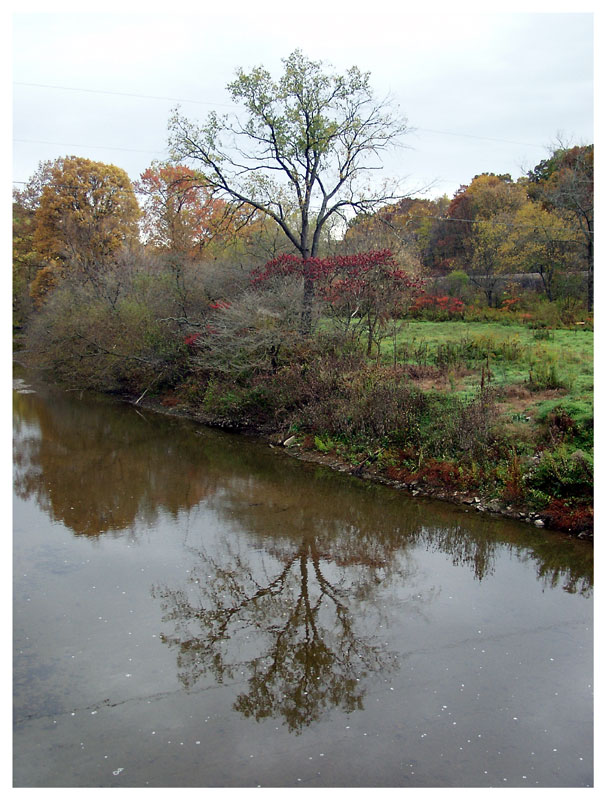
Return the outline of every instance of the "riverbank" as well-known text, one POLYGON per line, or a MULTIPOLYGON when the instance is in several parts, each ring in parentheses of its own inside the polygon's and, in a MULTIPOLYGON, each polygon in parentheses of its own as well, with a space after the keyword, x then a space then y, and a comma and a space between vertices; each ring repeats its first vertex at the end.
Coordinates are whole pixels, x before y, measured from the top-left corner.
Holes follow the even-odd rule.
POLYGON ((320 452, 311 445, 310 437, 290 434, 286 435, 271 430, 266 426, 259 427, 252 424, 235 425, 228 420, 215 418, 211 414, 175 402, 172 394, 166 397, 144 395, 139 397, 124 395, 119 398, 131 404, 157 413, 189 419, 202 425, 260 439, 266 442, 269 448, 279 449, 295 459, 320 465, 339 472, 392 487, 410 493, 413 497, 421 496, 464 507, 471 512, 493 515, 521 521, 538 528, 566 534, 583 541, 593 542, 593 527, 584 527, 580 530, 569 530, 553 521, 549 514, 541 513, 522 503, 506 503, 477 491, 450 490, 444 486, 437 485, 426 478, 421 471, 411 474, 406 481, 390 477, 391 467, 379 464, 378 453, 370 453, 365 460, 355 462, 342 457, 334 450, 330 452, 320 452))
MULTIPOLYGON (((591 392, 591 334, 562 331, 546 345, 527 330, 517 330, 514 336, 493 326, 483 327, 483 337, 467 325, 426 323, 410 326, 406 347, 415 349, 414 362, 390 363, 371 362, 321 339, 305 342, 279 364, 261 371, 210 370, 190 356, 168 376, 163 368, 142 374, 127 372, 93 374, 86 382, 79 360, 68 373, 61 362, 52 378, 75 389, 90 388, 166 414, 184 416, 206 426, 254 435, 296 457, 419 495, 518 520, 587 540, 593 539, 593 408, 591 392), (565 380, 559 380, 552 363, 559 353, 559 371, 565 370, 565 380), (427 338, 417 342, 421 331, 427 338)), ((117 364, 115 358, 96 354, 109 368, 117 364)), ((26 350, 16 356, 24 362, 30 361, 26 350)))

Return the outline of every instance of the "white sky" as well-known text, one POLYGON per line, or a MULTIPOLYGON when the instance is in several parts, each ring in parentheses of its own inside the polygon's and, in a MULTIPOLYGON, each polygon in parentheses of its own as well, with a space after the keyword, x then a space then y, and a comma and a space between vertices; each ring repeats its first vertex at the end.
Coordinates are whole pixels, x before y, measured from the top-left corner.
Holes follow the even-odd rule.
POLYGON ((200 120, 210 108, 227 111, 231 101, 225 88, 239 66, 246 69, 263 63, 276 77, 281 71, 281 59, 298 47, 311 58, 326 61, 342 71, 355 64, 369 73, 378 98, 390 93, 415 132, 404 138, 405 148, 385 160, 385 177, 405 177, 410 192, 432 183, 430 196, 451 194, 481 171, 508 172, 515 178, 544 158, 559 135, 569 144, 593 143, 593 18, 591 6, 525 3, 521 8, 544 10, 533 13, 486 13, 487 2, 475 8, 468 3, 432 4, 432 14, 409 14, 404 3, 306 0, 303 4, 274 1, 176 4, 174 14, 156 13, 154 5, 105 2, 103 12, 73 13, 72 4, 24 3, 12 9, 13 181, 27 181, 40 161, 73 154, 121 166, 135 180, 153 159, 166 157, 167 120, 178 99, 185 115, 200 120), (444 8, 468 10, 454 14, 444 8))

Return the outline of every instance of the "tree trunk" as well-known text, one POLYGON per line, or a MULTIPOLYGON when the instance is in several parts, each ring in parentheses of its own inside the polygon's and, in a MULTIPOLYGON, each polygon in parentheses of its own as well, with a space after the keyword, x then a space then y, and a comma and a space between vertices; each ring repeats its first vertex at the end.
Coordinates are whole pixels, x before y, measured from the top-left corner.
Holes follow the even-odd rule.
POLYGON ((303 260, 304 272, 304 279, 303 296, 301 318, 301 332, 303 336, 311 335, 313 303, 315 298, 315 281, 313 276, 309 274, 308 259, 314 256, 313 247, 311 253, 306 238, 307 224, 305 219, 303 219, 302 227, 300 252, 303 260))
POLYGON ((553 280, 553 275, 548 275, 542 267, 539 267, 539 273, 543 286, 546 296, 549 302, 553 302, 552 284, 553 280))
POLYGON ((592 312, 593 310, 594 288, 593 283, 593 242, 590 240, 587 247, 588 253, 588 258, 587 293, 587 308, 588 312, 592 312))
POLYGON ((311 332, 312 322, 312 313, 313 303, 315 296, 315 283, 313 278, 306 274, 304 278, 303 298, 301 316, 301 332, 304 336, 308 336, 311 332))

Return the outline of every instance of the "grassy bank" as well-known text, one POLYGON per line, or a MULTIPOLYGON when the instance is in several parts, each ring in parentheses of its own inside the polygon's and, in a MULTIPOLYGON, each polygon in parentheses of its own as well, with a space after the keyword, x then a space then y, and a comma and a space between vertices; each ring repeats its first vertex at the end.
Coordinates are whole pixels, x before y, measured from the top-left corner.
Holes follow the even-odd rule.
POLYGON ((237 373, 195 370, 183 384, 163 394, 163 406, 187 408, 212 424, 263 432, 275 442, 288 442, 299 454, 422 492, 527 519, 583 537, 593 535, 593 332, 581 329, 538 331, 521 326, 483 323, 411 321, 402 327, 395 339, 370 360, 352 346, 348 349, 327 334, 291 347, 273 369, 237 373))
POLYGON ((431 321, 392 317, 374 331, 370 349, 364 328, 347 327, 348 318, 342 310, 320 321, 309 335, 300 334, 301 286, 295 282, 267 288, 245 288, 231 301, 208 301, 196 295, 197 321, 181 316, 177 299, 168 304, 164 277, 136 273, 131 286, 113 305, 86 287, 65 285, 31 320, 24 339, 23 361, 78 389, 93 389, 152 401, 213 425, 261 433, 275 443, 288 441, 297 453, 420 491, 532 519, 537 523, 586 537, 593 528, 593 334, 589 318, 543 327, 540 319, 514 319, 509 312, 490 309, 490 319, 431 321))

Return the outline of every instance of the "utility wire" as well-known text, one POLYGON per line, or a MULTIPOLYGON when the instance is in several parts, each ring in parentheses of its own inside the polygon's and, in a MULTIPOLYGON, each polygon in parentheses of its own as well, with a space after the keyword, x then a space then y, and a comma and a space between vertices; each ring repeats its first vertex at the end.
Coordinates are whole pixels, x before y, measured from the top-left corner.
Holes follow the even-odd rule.
MULTIPOLYGON (((217 106, 235 109, 239 106, 226 103, 218 103, 210 101, 195 100, 187 98, 177 98, 165 96, 157 96, 135 93, 131 93, 76 87, 52 85, 37 83, 15 81, 13 85, 34 87, 58 90, 120 96, 143 99, 150 99, 201 105, 217 106)), ((533 144, 505 139, 441 130, 419 127, 415 127, 416 130, 445 135, 518 145, 537 148, 544 150, 546 149, 544 145, 533 144)))
POLYGON ((14 138, 12 142, 21 143, 27 143, 38 144, 55 145, 63 147, 73 147, 99 149, 115 150, 138 153, 146 153, 159 155, 161 151, 144 150, 112 146, 69 143, 40 140, 14 138))
POLYGON ((88 88, 74 87, 15 81, 14 85, 34 87, 59 90, 79 92, 136 98, 178 102, 236 108, 233 104, 170 97, 166 96, 157 96, 142 94, 93 89, 88 88))

